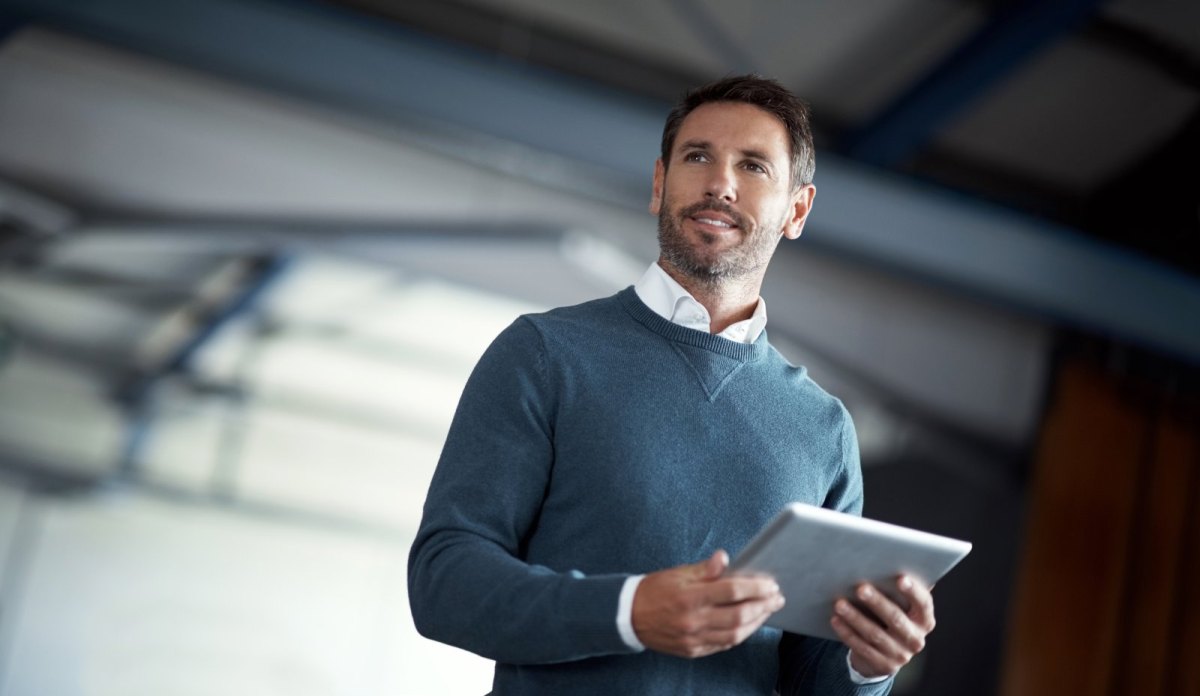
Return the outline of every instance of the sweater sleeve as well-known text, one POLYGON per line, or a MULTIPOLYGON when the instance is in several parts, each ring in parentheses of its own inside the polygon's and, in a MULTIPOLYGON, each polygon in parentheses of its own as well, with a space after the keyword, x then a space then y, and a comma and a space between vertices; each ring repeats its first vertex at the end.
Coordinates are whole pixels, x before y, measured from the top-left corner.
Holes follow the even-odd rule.
POLYGON ((838 447, 837 445, 838 460, 830 464, 837 470, 823 503, 823 507, 858 516, 862 514, 864 494, 858 443, 855 428, 849 413, 839 401, 838 406, 839 417, 836 426, 838 447))
POLYGON ((546 367, 547 356, 541 336, 528 318, 520 318, 500 335, 484 354, 467 383, 454 418, 425 503, 423 518, 410 554, 408 577, 410 604, 417 630, 423 635, 504 663, 521 664, 562 662, 606 654, 633 652, 619 636, 616 620, 618 600, 626 575, 585 575, 573 569, 552 569, 523 561, 525 547, 536 525, 554 464, 554 416, 557 396, 546 367))
MULTIPOLYGON (((848 650, 841 642, 784 632, 779 647, 780 664, 778 690, 780 696, 811 696, 817 694, 832 696, 884 696, 890 692, 893 679, 865 685, 855 684, 850 678, 847 657, 848 650)), ((856 433, 848 412, 839 404, 840 417, 837 424, 839 461, 831 463, 838 471, 824 501, 824 507, 860 516, 863 505, 863 488, 856 433)))

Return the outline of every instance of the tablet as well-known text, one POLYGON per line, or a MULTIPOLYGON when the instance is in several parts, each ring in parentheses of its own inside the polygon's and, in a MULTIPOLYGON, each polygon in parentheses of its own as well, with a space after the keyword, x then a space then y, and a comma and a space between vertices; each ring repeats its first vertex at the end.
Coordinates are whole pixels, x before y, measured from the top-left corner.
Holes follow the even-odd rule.
POLYGON ((835 600, 843 596, 859 605, 853 592, 860 582, 869 581, 902 606, 906 605, 896 586, 896 577, 903 572, 932 586, 968 554, 972 546, 967 542, 800 503, 794 503, 787 507, 756 535, 731 563, 727 574, 771 576, 778 583, 786 600, 786 605, 767 620, 767 625, 802 634, 838 640, 830 624, 835 600))

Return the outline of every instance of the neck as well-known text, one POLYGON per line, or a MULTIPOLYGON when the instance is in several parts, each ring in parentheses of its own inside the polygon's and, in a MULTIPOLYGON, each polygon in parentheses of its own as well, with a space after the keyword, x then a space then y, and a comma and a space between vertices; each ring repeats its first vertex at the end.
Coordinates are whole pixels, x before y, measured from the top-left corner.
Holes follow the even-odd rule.
POLYGON ((759 300, 762 280, 762 275, 752 278, 696 278, 681 272, 661 257, 658 262, 661 268, 694 297, 708 311, 710 318, 710 332, 714 334, 719 333, 738 321, 749 319, 753 314, 759 300))

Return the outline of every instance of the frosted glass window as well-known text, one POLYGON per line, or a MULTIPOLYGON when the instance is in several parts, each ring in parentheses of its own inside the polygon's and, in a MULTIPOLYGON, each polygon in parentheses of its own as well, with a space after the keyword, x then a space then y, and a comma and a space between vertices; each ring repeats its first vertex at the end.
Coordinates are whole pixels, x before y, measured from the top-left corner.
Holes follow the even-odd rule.
POLYGON ((341 422, 259 409, 247 419, 245 437, 237 471, 236 495, 241 498, 265 501, 395 527, 415 528, 441 447, 441 439, 421 439, 341 422))
POLYGON ((412 628, 405 591, 405 559, 410 536, 389 540, 292 525, 235 512, 174 505, 132 494, 93 500, 48 501, 39 514, 37 547, 23 584, 22 603, 7 619, 16 625, 0 690, 6 694, 54 694, 58 696, 230 696, 324 696, 486 693, 491 679, 491 663, 477 656, 421 639, 412 628))

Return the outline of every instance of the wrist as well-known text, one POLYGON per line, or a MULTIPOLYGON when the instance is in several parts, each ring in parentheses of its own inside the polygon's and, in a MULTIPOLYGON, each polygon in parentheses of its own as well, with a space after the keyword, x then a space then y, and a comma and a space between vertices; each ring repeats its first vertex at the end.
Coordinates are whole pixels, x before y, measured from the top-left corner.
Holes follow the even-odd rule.
POLYGON ((892 675, 886 674, 878 675, 873 673, 868 666, 859 664, 861 662, 856 660, 857 655, 852 651, 847 651, 847 665, 849 672, 851 681, 857 684, 862 685, 877 683, 885 680, 892 675))
POLYGON ((622 587, 619 597, 617 615, 616 619, 618 631, 625 645, 638 652, 645 650, 645 646, 639 639, 633 626, 633 608, 634 598, 641 581, 645 577, 642 575, 628 577, 622 587))

